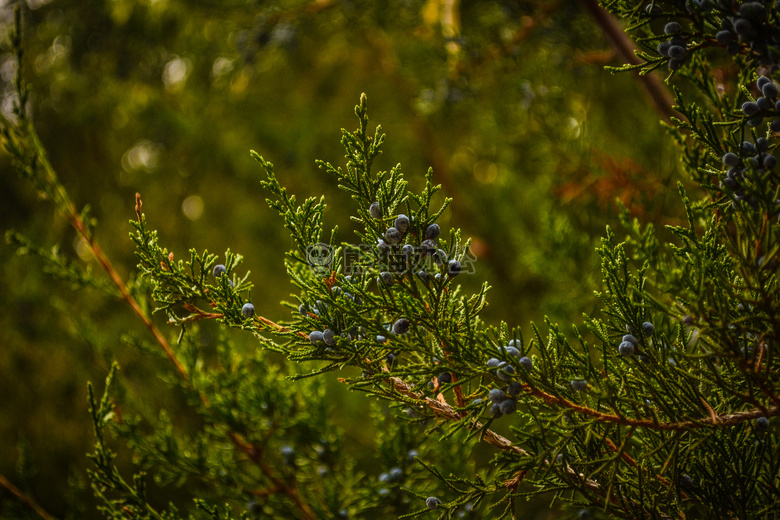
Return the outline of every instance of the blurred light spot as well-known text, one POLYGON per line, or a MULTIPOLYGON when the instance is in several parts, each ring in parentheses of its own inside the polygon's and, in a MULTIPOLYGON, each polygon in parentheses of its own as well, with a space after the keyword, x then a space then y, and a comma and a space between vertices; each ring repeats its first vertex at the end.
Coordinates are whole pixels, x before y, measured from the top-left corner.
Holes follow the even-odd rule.
POLYGON ((12 122, 16 122, 17 120, 16 114, 14 112, 15 108, 19 105, 19 100, 18 96, 15 92, 11 91, 11 92, 6 93, 2 100, 2 104, 0 106, 0 112, 8 119, 12 122))
POLYGON ((167 90, 173 91, 181 89, 185 84, 191 68, 191 63, 188 59, 175 56, 165 65, 163 73, 163 81, 167 90))
POLYGON ((88 245, 86 241, 82 237, 78 236, 74 239, 73 246, 76 253, 81 260, 86 262, 92 259, 92 254, 88 245))
POLYGON ((475 164, 473 172, 475 177, 479 182, 488 183, 495 181, 498 175, 498 168, 496 164, 490 161, 484 160, 480 160, 475 164))
POLYGON ((233 67, 233 62, 229 58, 223 57, 218 57, 214 62, 212 68, 212 76, 216 78, 220 77, 232 71, 233 67))
POLYGON ((204 209, 204 204, 202 198, 196 195, 191 195, 184 200, 182 204, 182 211, 187 218, 194 221, 201 217, 204 209))
POLYGON ((567 120, 570 128, 570 133, 571 137, 575 139, 580 137, 581 131, 581 125, 579 121, 571 117, 567 120))
POLYGON ((139 141, 122 156, 122 166, 127 171, 142 169, 149 171, 154 170, 158 164, 160 154, 162 150, 162 146, 145 139, 139 141))
POLYGON ((51 0, 27 0, 27 3, 31 10, 32 9, 37 9, 51 2, 51 0))
POLYGON ((14 78, 16 74, 17 68, 17 64, 10 53, 6 53, 3 57, 3 61, 0 67, 0 78, 5 82, 11 82, 14 78))

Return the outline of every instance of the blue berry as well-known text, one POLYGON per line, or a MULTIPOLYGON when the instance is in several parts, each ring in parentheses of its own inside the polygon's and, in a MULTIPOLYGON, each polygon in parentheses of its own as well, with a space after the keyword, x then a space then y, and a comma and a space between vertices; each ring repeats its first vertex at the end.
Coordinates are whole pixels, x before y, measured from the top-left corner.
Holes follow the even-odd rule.
POLYGON ((769 170, 773 169, 776 165, 777 164, 777 160, 775 156, 770 154, 768 154, 763 157, 763 165, 765 169, 769 170))
POLYGON ((646 12, 653 15, 660 14, 662 11, 660 6, 656 4, 653 3, 649 4, 645 7, 646 12))
POLYGON ((668 42, 660 42, 657 47, 657 51, 661 56, 669 58, 669 50, 671 46, 672 45, 668 42))
POLYGON ((215 278, 219 277, 226 272, 226 268, 223 264, 219 264, 215 266, 214 267, 212 273, 215 278))
POLYGON ((760 109, 756 103, 751 101, 748 101, 742 104, 741 108, 744 114, 749 117, 757 115, 760 111, 760 109))
POLYGON ((755 145, 757 150, 761 152, 764 152, 768 149, 769 145, 769 141, 765 138, 762 137, 757 139, 755 145))
POLYGON ((420 248, 422 253, 426 255, 432 255, 437 249, 436 244, 433 240, 427 239, 421 243, 420 248))
POLYGON ((760 19, 764 18, 766 15, 766 11, 764 6, 762 3, 755 1, 751 2, 747 2, 741 5, 739 9, 739 15, 747 18, 760 19))
POLYGON ((635 346, 639 346, 639 343, 636 337, 630 334, 629 334, 622 336, 622 342, 629 342, 635 346))
POLYGON ((449 372, 446 372, 442 373, 437 376, 437 380, 440 385, 445 384, 451 383, 452 381, 452 376, 449 372))
POLYGON ((745 41, 751 39, 755 32, 753 25, 751 22, 744 18, 739 18, 734 24, 734 29, 738 34, 741 40, 745 41))
POLYGON ((487 367, 490 368, 496 368, 502 363, 499 359, 495 358, 490 358, 487 362, 487 367))
POLYGON ((592 512, 588 509, 582 509, 578 511, 577 518, 579 520, 589 520, 592 516, 592 512))
POLYGON ((369 207, 369 212, 371 216, 375 219, 380 219, 382 218, 382 214, 379 203, 377 202, 373 202, 369 207))
POLYGON ((499 406, 503 415, 509 415, 515 412, 517 408, 515 401, 509 399, 502 402, 499 406))
POLYGON ((453 277, 459 274, 462 269, 462 264, 458 261, 453 259, 449 261, 448 266, 448 270, 447 272, 448 276, 453 277))
POLYGON ((683 324, 687 325, 689 326, 694 324, 695 320, 695 319, 693 316, 687 315, 683 317, 683 324))
POLYGON ((763 116, 759 115, 751 117, 747 121, 747 125, 751 127, 751 128, 755 128, 759 126, 763 123, 763 116))
POLYGON ((385 358, 388 365, 391 369, 396 366, 397 362, 397 357, 394 353, 390 352, 385 358))
POLYGON ((395 219, 394 223, 394 227, 400 231, 401 233, 405 233, 408 229, 410 224, 410 220, 407 216, 403 214, 399 214, 397 218, 395 219))
POLYGON ((388 339, 384 336, 378 335, 376 337, 377 342, 381 343, 385 343, 387 340, 388 339))
POLYGON ((623 341, 619 346, 619 351, 621 355, 626 356, 630 356, 634 354, 635 347, 631 342, 627 341, 623 341))
POLYGON ((492 403, 501 403, 507 399, 507 395, 503 390, 496 388, 490 390, 488 397, 492 403))
POLYGON ((280 451, 281 454, 285 461, 288 465, 292 465, 294 462, 295 450, 290 446, 283 446, 280 451))
POLYGON ((470 406, 476 406, 481 405, 481 404, 483 400, 480 398, 476 398, 471 401, 470 406))
POLYGON ((441 249, 439 249, 434 253, 433 257, 434 261, 435 262, 437 266, 442 266, 447 260, 447 255, 445 251, 441 249))
POLYGON ((766 431, 769 427, 769 421, 767 417, 759 417, 756 421, 756 429, 759 431, 766 431))
POLYGON ((654 325, 650 322, 643 322, 642 326, 644 333, 648 336, 652 336, 654 333, 654 325))
MULTIPOLYGON (((722 160, 725 165, 733 167, 739 167, 740 163, 739 157, 735 154, 731 152, 727 152, 727 153, 723 155, 722 160)), ((743 112, 744 110, 744 104, 743 106, 743 112)))
POLYGON ((490 415, 495 417, 499 417, 502 415, 500 403, 494 403, 490 408, 489 413, 490 415))
POLYGON ((720 30, 716 35, 716 39, 718 43, 724 46, 734 42, 735 37, 734 33, 729 30, 720 30))
POLYGON ((682 29, 682 28, 679 23, 673 21, 668 23, 667 23, 664 28, 664 33, 670 35, 679 33, 682 29))
POLYGON ((760 89, 765 98, 772 99, 776 98, 778 95, 778 89, 774 84, 770 82, 765 85, 760 89))
POLYGON ((774 103, 769 99, 765 97, 759 97, 756 101, 757 107, 762 111, 769 111, 774 107, 774 103))
POLYGON ((387 286, 392 286, 394 282, 394 277, 392 273, 388 272, 381 272, 377 279, 377 284, 383 284, 387 286))
POLYGON ((407 457, 409 460, 413 460, 417 457, 419 456, 419 452, 417 450, 413 449, 407 453, 407 457))
POLYGON ((298 309, 299 314, 306 316, 308 315, 308 312, 305 304, 301 304, 298 309))
POLYGON ((523 387, 522 383, 518 382, 513 382, 508 385, 506 390, 506 394, 512 397, 515 397, 521 393, 523 387))
POLYGON ((683 46, 673 45, 668 48, 668 56, 673 59, 679 60, 685 57, 687 53, 687 51, 683 46))
POLYGON ((391 482, 395 482, 400 481, 403 477, 403 471, 401 468, 395 467, 390 470, 388 475, 390 483, 391 482))
POLYGON ((437 239, 440 234, 440 228, 438 224, 434 223, 429 225, 425 232, 426 239, 434 240, 437 239))
POLYGON ((326 329, 322 334, 324 343, 329 346, 333 346, 336 344, 335 335, 334 331, 330 329, 326 329))
POLYGON ((508 364, 499 368, 497 372, 497 376, 499 380, 506 381, 512 381, 512 376, 515 372, 514 366, 508 364))
POLYGON ((436 497, 428 497, 426 500, 426 506, 431 510, 435 510, 442 503, 441 500, 436 497))
POLYGON ((243 305, 242 309, 242 313, 245 318, 251 318, 254 316, 255 312, 254 306, 250 303, 247 303, 243 305))
POLYGON ((773 83, 769 77, 765 76, 760 76, 756 81, 756 85, 760 91, 761 90, 762 90, 765 85, 773 83))
POLYGON ((320 331, 312 331, 309 336, 310 341, 315 345, 321 341, 323 341, 323 333, 320 331))
POLYGON ((689 490, 693 488, 694 486, 694 482, 693 478, 686 474, 685 474, 680 477, 680 481, 679 483, 681 488, 685 490, 689 490))
POLYGON ((414 246, 410 244, 406 244, 402 247, 401 251, 408 261, 414 253, 414 246))
POLYGON ((394 227, 391 227, 386 230, 384 237, 385 241, 390 244, 396 244, 400 242, 401 238, 401 232, 394 227))
POLYGON ((520 353, 518 349, 512 346, 505 346, 501 348, 507 353, 507 354, 515 357, 518 358, 520 357, 520 353))
POLYGON ((531 371, 533 367, 533 363, 532 359, 526 356, 524 356, 519 359, 519 363, 523 368, 529 372, 531 371))
POLYGON ((410 324, 409 320, 405 318, 401 318, 394 322, 392 329, 394 334, 400 335, 405 333, 409 330, 410 324))
POLYGON ((570 380, 570 385, 573 390, 582 392, 586 390, 589 383, 585 380, 572 380, 571 382, 570 380))
POLYGON ((378 242, 377 247, 380 253, 380 254, 385 255, 389 254, 390 250, 390 246, 383 240, 379 239, 378 242))

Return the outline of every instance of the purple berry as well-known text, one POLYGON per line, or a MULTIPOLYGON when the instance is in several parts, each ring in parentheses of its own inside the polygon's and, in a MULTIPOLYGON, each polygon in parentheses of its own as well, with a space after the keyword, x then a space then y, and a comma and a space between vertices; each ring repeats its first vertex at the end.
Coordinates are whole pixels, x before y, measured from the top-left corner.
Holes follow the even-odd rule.
POLYGON ((664 30, 665 34, 670 35, 679 33, 682 29, 682 28, 679 23, 673 21, 668 23, 664 26, 664 30))
POLYGON ((399 232, 404 233, 408 230, 410 224, 410 220, 407 216, 403 214, 399 214, 397 218, 396 218, 394 222, 394 226, 399 232))
POLYGON ((500 408, 503 415, 509 415, 515 412, 517 408, 515 401, 508 399, 499 404, 500 408))
POLYGON ((451 383, 452 381, 452 375, 448 372, 444 372, 437 376, 437 380, 440 385, 445 384, 451 383))
POLYGON ((382 217, 382 212, 380 208, 379 202, 373 202, 369 207, 369 212, 371 216, 375 219, 381 219, 382 217))
POLYGON ((426 239, 432 240, 436 240, 440 234, 440 228, 438 224, 434 223, 429 225, 425 232, 426 239))
POLYGON ((627 334, 623 336, 621 341, 624 342, 629 342, 633 344, 635 346, 639 346, 639 343, 636 337, 630 334, 627 334))
POLYGON ((572 380, 571 382, 570 380, 570 385, 573 390, 581 392, 586 390, 589 383, 585 380, 572 380))
POLYGON ((634 344, 628 341, 623 341, 619 346, 619 351, 621 355, 626 356, 630 356, 634 354, 635 349, 634 344))
POLYGON ((394 322, 392 329, 394 334, 400 335, 405 333, 409 330, 410 324, 409 320, 405 318, 401 318, 394 322))
POLYGON ((334 331, 330 329, 326 329, 322 334, 324 343, 329 346, 333 346, 336 344, 335 335, 334 331))
POLYGON ((386 230, 384 237, 385 241, 390 244, 396 244, 400 242, 401 238, 401 232, 394 227, 391 227, 386 230))
POLYGON ((245 318, 251 318, 255 315, 255 310, 254 306, 250 303, 247 303, 243 305, 242 309, 242 313, 245 318))
POLYGON ((461 272, 462 268, 461 263, 454 259, 449 261, 448 266, 448 270, 447 272, 448 276, 453 277, 457 275, 461 272))
POLYGON ((507 396, 504 391, 496 388, 490 390, 488 397, 492 403, 500 403, 506 400, 507 396))

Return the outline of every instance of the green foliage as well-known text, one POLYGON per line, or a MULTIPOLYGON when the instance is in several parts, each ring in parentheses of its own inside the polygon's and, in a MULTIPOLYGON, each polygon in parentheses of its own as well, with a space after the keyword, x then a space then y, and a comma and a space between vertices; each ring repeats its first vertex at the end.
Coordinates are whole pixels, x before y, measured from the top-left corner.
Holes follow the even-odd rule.
MULTIPOLYGON (((619 68, 647 73, 668 64, 695 94, 674 88, 677 112, 668 133, 683 147, 683 163, 696 185, 677 184, 684 220, 664 226, 668 243, 623 206, 620 218, 629 237, 622 243, 610 226, 597 249, 603 286, 595 295, 601 306, 568 332, 545 315, 544 326, 486 320, 488 282, 467 287, 460 269, 473 263, 472 242, 445 220, 452 199, 439 200, 431 168, 417 193, 405 179, 399 163, 388 171, 374 170, 386 138, 380 126, 370 135, 365 94, 355 109, 359 128, 341 133, 347 161, 343 167, 318 160, 323 176, 343 190, 352 206, 334 204, 353 227, 358 243, 343 239, 335 226, 325 244, 325 197, 307 197, 300 205, 281 183, 271 163, 252 151, 266 177, 261 181, 292 240, 283 265, 295 290, 288 320, 244 315, 240 310, 261 283, 238 271, 243 257, 226 250, 223 275, 214 275, 219 256, 190 248, 188 260, 176 260, 143 213, 139 194, 131 227, 141 279, 126 285, 98 246, 86 211, 78 213, 55 173, 25 111, 27 90, 20 78, 15 84, 20 103, 0 121, 5 146, 21 174, 65 216, 111 282, 107 282, 14 232, 6 235, 12 246, 42 259, 48 272, 74 285, 97 287, 121 298, 150 332, 168 368, 154 367, 171 395, 181 396, 183 419, 160 405, 155 417, 123 413, 124 407, 144 411, 112 362, 103 395, 98 401, 90 384, 88 401, 95 437, 90 478, 100 513, 109 518, 418 518, 431 514, 427 496, 441 500, 433 513, 441 519, 468 517, 515 518, 525 499, 538 498, 561 504, 566 512, 588 507, 614 518, 758 518, 778 510, 780 463, 776 416, 780 415, 778 265, 778 178, 774 171, 775 133, 742 106, 756 100, 755 67, 775 65, 771 37, 779 16, 773 4, 766 14, 747 14, 730 3, 704 0, 681 5, 618 1, 604 3, 625 19, 640 45, 643 64, 619 68), (370 460, 386 469, 375 478, 363 469, 345 431, 329 419, 337 412, 325 382, 332 371, 339 371, 338 383, 376 399, 369 418, 376 455, 370 460), (723 55, 716 33, 742 19, 758 25, 755 34, 742 32, 732 59, 723 55), (651 54, 654 45, 667 39, 661 24, 683 22, 675 46, 684 47, 685 59, 651 54), (187 487, 187 501, 161 500, 151 496, 148 474, 157 488, 187 487), (132 454, 132 478, 124 477, 110 438, 121 440, 132 454), (173 343, 147 313, 146 297, 179 336, 173 343), (393 237, 388 231, 401 213, 409 218, 409 227, 393 237), (253 349, 236 348, 231 335, 253 337, 253 349), (211 320, 220 325, 217 341, 206 342, 211 320), (427 235, 433 223, 444 228, 441 237, 427 235), (756 424, 759 417, 772 418, 769 429, 756 424), (283 369, 274 365, 280 354, 290 362, 283 369), (730 84, 715 85, 729 71, 730 84)), ((14 59, 22 58, 17 10, 14 59)), ((779 117, 772 107, 761 118, 779 117)))

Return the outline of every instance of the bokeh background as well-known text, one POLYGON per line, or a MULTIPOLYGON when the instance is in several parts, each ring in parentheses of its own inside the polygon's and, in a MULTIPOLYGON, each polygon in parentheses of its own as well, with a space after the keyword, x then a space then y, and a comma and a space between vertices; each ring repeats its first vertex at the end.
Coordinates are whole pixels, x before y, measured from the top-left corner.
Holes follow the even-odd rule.
MULTIPOLYGON (((135 192, 141 192, 149 224, 159 230, 161 241, 181 259, 191 247, 222 253, 228 248, 243 255, 255 285, 253 300, 260 313, 278 322, 290 315, 282 303, 292 292, 281 261, 291 242, 258 182, 263 172, 248 154, 252 148, 274 163, 281 182, 300 197, 325 195, 328 206, 325 223, 339 226, 339 239, 352 241, 351 202, 315 164, 317 158, 341 165, 340 129, 356 127, 353 107, 365 91, 373 124, 380 123, 388 137, 378 168, 387 170, 399 162, 412 187, 420 187, 429 165, 453 203, 441 222, 443 228, 459 227, 473 239, 477 273, 459 279, 471 291, 487 280, 492 286, 484 319, 525 328, 547 316, 565 327, 598 310, 599 264, 594 249, 608 224, 619 231, 617 199, 645 222, 674 223, 681 213, 674 184, 680 177, 677 152, 659 121, 663 118, 633 74, 609 75, 603 66, 623 63, 584 4, 573 0, 314 0, 257 1, 251 0, 28 0, 23 3, 25 80, 31 83, 34 120, 52 162, 77 205, 92 207, 99 243, 125 278, 135 277, 135 261, 129 236, 135 192)), ((92 438, 86 407, 86 380, 102 381, 109 357, 119 359, 128 383, 148 388, 150 406, 183 407, 156 387, 152 364, 126 345, 129 337, 144 337, 144 330, 122 303, 92 290, 78 291, 45 275, 40 264, 3 243, 0 254, 0 471, 60 518, 95 518, 85 483, 92 438), (16 478, 20 445, 26 449, 24 479, 16 478)), ((46 248, 57 246, 73 260, 94 263, 65 220, 14 172, 6 155, 0 154, 0 220, 3 230, 16 229, 46 248)), ((335 419, 349 432, 367 467, 371 466, 371 432, 358 422, 368 405, 366 397, 345 392, 332 376, 324 381, 341 411, 335 419)), ((0 56, 4 111, 8 109, 15 65, 6 43, 0 56)), ((0 489, 0 516, 11 517, 10 494, 0 489)), ((554 513, 536 505, 527 511, 528 518, 554 518, 554 513)), ((1 1, 3 32, 9 31, 10 4, 1 1)), ((251 338, 235 337, 252 349, 251 338)))

